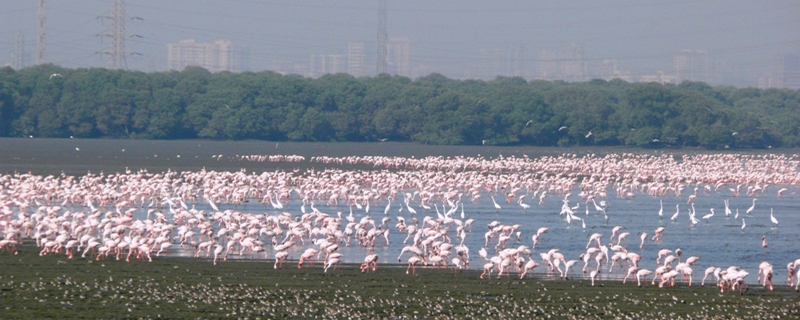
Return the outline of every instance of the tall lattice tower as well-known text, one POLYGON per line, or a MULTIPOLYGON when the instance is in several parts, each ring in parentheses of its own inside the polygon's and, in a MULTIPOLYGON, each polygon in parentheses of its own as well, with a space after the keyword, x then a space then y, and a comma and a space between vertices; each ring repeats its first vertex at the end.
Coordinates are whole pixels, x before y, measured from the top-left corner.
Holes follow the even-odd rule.
POLYGON ((516 47, 514 55, 514 77, 525 77, 525 58, 527 51, 525 45, 520 45, 516 47))
POLYGON ((24 65, 24 56, 25 52, 24 47, 24 35, 22 32, 18 32, 15 38, 15 42, 13 56, 13 63, 12 67, 17 70, 23 69, 24 65))
POLYGON ((378 11, 379 17, 379 23, 377 35, 377 65, 376 70, 377 74, 388 73, 387 57, 388 55, 387 44, 387 26, 386 28, 387 20, 387 0, 379 0, 379 7, 378 11))
POLYGON ((45 63, 45 15, 44 0, 39 0, 38 5, 38 14, 37 12, 38 20, 38 25, 37 48, 37 53, 35 61, 36 65, 45 63))
POLYGON ((110 28, 102 34, 112 39, 108 48, 101 52, 109 55, 108 67, 112 69, 127 69, 126 55, 131 53, 126 48, 124 42, 126 36, 125 21, 128 17, 123 0, 114 0, 111 13, 100 17, 110 20, 110 28))

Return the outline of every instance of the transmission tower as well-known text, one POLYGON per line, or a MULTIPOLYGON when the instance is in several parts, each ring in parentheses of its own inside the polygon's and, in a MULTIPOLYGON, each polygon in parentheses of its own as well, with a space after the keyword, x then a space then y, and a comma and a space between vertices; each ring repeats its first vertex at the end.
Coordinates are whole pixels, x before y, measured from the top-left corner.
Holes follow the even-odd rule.
POLYGON ((527 50, 524 45, 520 45, 515 48, 514 71, 514 77, 525 77, 525 58, 527 50))
POLYGON ((376 67, 377 74, 388 73, 387 60, 388 51, 387 48, 387 26, 386 28, 387 20, 387 0, 379 0, 379 7, 378 11, 379 19, 379 25, 377 35, 377 69, 376 67))
POLYGON ((127 69, 126 55, 133 53, 125 47, 124 41, 127 35, 125 27, 125 20, 133 17, 128 16, 125 9, 125 5, 123 0, 114 0, 111 13, 100 17, 110 20, 110 28, 101 35, 110 37, 112 39, 108 47, 102 53, 110 56, 108 63, 108 67, 112 69, 127 69))
POLYGON ((24 35, 22 32, 18 32, 15 38, 15 42, 13 58, 13 68, 20 71, 24 66, 24 56, 25 52, 24 47, 24 35))
POLYGON ((38 25, 37 48, 37 53, 35 61, 36 65, 45 63, 45 13, 44 0, 39 0, 38 5, 38 25))

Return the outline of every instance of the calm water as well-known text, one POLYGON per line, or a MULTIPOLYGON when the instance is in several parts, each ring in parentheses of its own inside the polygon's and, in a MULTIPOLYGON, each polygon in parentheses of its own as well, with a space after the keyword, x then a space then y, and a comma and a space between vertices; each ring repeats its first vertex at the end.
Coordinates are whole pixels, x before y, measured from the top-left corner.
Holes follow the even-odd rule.
MULTIPOLYGON (((488 194, 484 194, 477 202, 464 204, 465 217, 476 220, 466 242, 473 260, 470 268, 480 268, 483 263, 476 252, 484 245, 483 235, 487 224, 495 220, 507 225, 522 224, 520 241, 510 241, 509 246, 532 245, 531 236, 540 226, 550 228, 534 251, 534 256, 538 261, 538 253, 558 247, 568 260, 575 259, 584 251, 590 234, 603 233, 603 242, 607 243, 613 227, 620 224, 630 235, 627 240, 627 249, 642 255, 641 267, 654 270, 657 253, 660 249, 682 249, 684 259, 690 256, 701 256, 694 269, 695 280, 700 281, 707 266, 727 267, 735 264, 751 272, 747 282, 755 283, 759 262, 769 261, 774 265, 776 285, 784 282, 786 275, 786 264, 800 257, 797 241, 800 228, 798 187, 790 186, 786 198, 776 198, 778 186, 772 186, 760 197, 751 215, 744 212, 752 205, 752 197, 731 198, 726 185, 717 192, 698 196, 695 205, 698 219, 715 208, 715 217, 691 227, 686 201, 690 188, 680 197, 657 198, 638 193, 633 199, 619 199, 611 188, 607 199, 609 220, 597 213, 591 203, 588 217, 583 204, 575 211, 587 223, 584 229, 579 222, 568 225, 560 214, 562 196, 549 196, 542 205, 526 200, 532 207, 525 212, 517 203, 508 204, 498 198, 502 210, 496 211, 488 194), (663 243, 654 243, 648 240, 659 225, 666 227, 663 243), (728 198, 733 211, 740 210, 740 219, 725 217, 723 200, 728 198), (639 235, 642 231, 649 234, 643 249, 639 249, 639 235), (769 221, 770 208, 781 223, 776 227, 769 221), (770 246, 766 251, 761 246, 761 235, 766 235, 770 246), (668 218, 676 212, 676 204, 681 205, 677 223, 668 218), (659 200, 663 200, 664 218, 658 218, 659 200), (742 229, 741 216, 746 220, 746 228, 742 229)), ((186 141, 91 140, 73 139, 0 139, 0 173, 27 172, 42 175, 58 174, 81 175, 87 172, 122 172, 127 168, 134 170, 145 168, 150 172, 207 170, 257 172, 314 168, 321 171, 327 166, 307 160, 314 156, 365 156, 370 155, 412 157, 421 158, 429 155, 498 157, 512 155, 534 157, 559 155, 564 153, 589 154, 603 154, 617 152, 663 152, 605 148, 554 148, 462 146, 433 146, 399 143, 318 143, 186 141), (251 162, 238 160, 236 155, 302 155, 307 161, 296 163, 251 162), (218 161, 216 155, 225 155, 218 161)), ((393 217, 389 247, 377 245, 375 252, 381 255, 380 262, 396 262, 406 234, 395 233, 396 216, 415 217, 393 202, 388 216, 393 217)), ((254 203, 234 207, 222 205, 221 210, 232 209, 255 214, 277 214, 277 210, 254 203)), ((384 216, 385 200, 371 206, 370 213, 352 207, 356 220, 368 214, 378 223, 384 216)), ((340 248, 347 262, 360 262, 368 251, 357 246, 340 248)), ((352 209, 345 205, 334 207, 317 205, 319 210, 333 214, 340 211, 347 215, 352 209)), ((283 210, 299 215, 302 202, 294 196, 283 210)), ((415 206, 417 219, 421 220, 426 215, 436 216, 436 211, 415 206)), ((289 255, 296 260, 309 243, 304 247, 297 247, 289 255)), ((191 250, 186 248, 174 254, 191 255, 191 250)), ((577 205, 578 196, 572 196, 571 206, 577 205)), ((581 261, 575 268, 578 274, 583 265, 581 261)), ((197 209, 211 210, 201 203, 197 209)), ((344 169, 370 169, 351 166, 344 169)), ((490 241, 490 255, 495 243, 490 241)), ((619 276, 622 271, 617 270, 614 275, 619 276)), ((678 154, 686 151, 668 151, 678 154)), ((608 275, 606 264, 603 274, 608 275)), ((537 273, 545 271, 539 266, 537 273)))

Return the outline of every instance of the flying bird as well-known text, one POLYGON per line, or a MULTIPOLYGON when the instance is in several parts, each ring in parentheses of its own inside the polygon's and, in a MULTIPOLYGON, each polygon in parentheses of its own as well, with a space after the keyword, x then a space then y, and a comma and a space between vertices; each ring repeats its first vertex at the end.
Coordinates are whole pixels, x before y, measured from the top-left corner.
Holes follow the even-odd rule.
POLYGON ((589 138, 592 134, 592 131, 590 131, 586 134, 585 138, 589 138))
POLYGON ((62 77, 62 75, 58 73, 54 73, 49 76, 49 80, 51 80, 55 77, 62 77))
POLYGON ((559 132, 565 130, 569 128, 566 126, 561 126, 558 130, 559 132))

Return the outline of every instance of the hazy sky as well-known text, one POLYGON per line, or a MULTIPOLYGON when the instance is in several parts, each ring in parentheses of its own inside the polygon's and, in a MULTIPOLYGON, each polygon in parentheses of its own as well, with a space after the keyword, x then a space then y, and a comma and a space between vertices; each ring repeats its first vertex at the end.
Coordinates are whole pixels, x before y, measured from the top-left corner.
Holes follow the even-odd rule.
MULTIPOLYGON (((800 0, 755 1, 718 0, 714 1, 681 0, 551 1, 516 0, 500 1, 470 0, 389 0, 387 29, 389 37, 407 37, 410 42, 411 66, 429 72, 438 72, 452 78, 493 77, 482 73, 488 65, 503 65, 489 69, 509 75, 517 47, 524 47, 525 78, 535 78, 543 50, 555 51, 561 58, 575 46, 583 47, 587 69, 607 59, 616 59, 619 68, 636 76, 673 71, 673 56, 684 49, 707 50, 711 64, 725 65, 729 83, 757 84, 758 77, 775 69, 779 54, 800 54, 800 0)), ((167 70, 167 44, 190 38, 205 43, 227 38, 237 48, 247 47, 249 54, 250 70, 274 70, 277 61, 307 65, 311 54, 346 54, 347 42, 364 42, 370 59, 368 65, 374 72, 374 57, 378 20, 378 0, 323 1, 317 0, 126 0, 127 14, 143 20, 126 20, 127 33, 140 35, 126 40, 127 48, 142 55, 129 56, 126 61, 130 69, 149 71, 167 70)), ((107 58, 99 53, 107 48, 111 39, 100 35, 110 27, 110 21, 98 18, 111 12, 113 0, 46 0, 46 61, 68 68, 105 67, 107 58)), ((36 54, 37 22, 37 0, 1 0, 0 5, 0 65, 11 64, 16 36, 20 31, 25 37, 26 65, 32 65, 36 54)))

